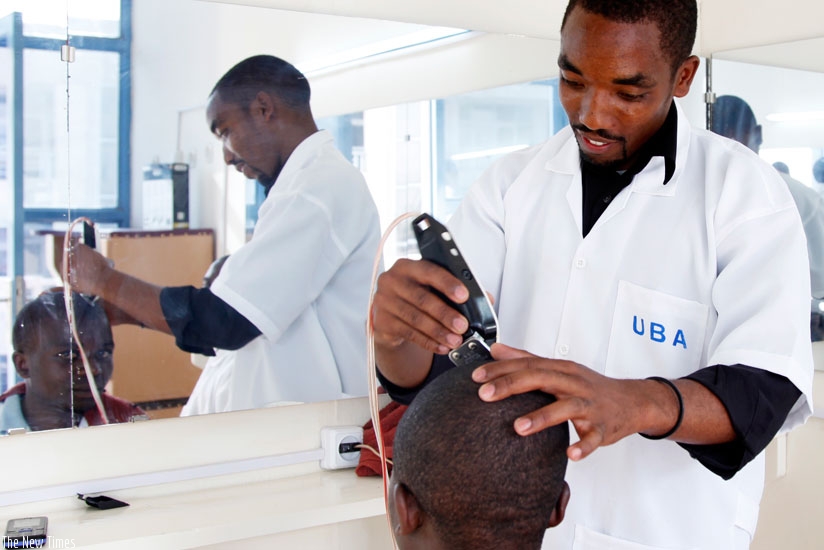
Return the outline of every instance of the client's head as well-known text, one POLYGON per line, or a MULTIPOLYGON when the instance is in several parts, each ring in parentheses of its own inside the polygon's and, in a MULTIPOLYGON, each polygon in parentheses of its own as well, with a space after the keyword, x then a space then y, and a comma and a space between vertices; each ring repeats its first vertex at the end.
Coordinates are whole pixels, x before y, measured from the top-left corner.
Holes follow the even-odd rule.
MULTIPOLYGON (((27 386, 22 411, 33 430, 60 427, 56 425, 45 426, 46 422, 53 423, 57 417, 64 417, 65 426, 70 426, 71 412, 84 412, 95 407, 89 382, 86 378, 76 341, 72 340, 62 291, 52 291, 43 294, 23 307, 15 321, 12 334, 14 350, 13 359, 16 370, 27 386)), ((102 305, 73 292, 72 297, 75 317, 80 339, 89 360, 97 389, 101 392, 111 378, 113 370, 112 354, 114 346, 111 328, 102 305)))
POLYGON ((525 437, 518 435, 513 428, 514 419, 555 401, 551 395, 535 392, 514 396, 499 402, 483 402, 478 396, 479 385, 471 380, 472 368, 454 368, 430 383, 416 398, 405 413, 397 429, 393 449, 393 470, 389 490, 389 506, 392 525, 401 550, 420 548, 439 549, 516 548, 520 550, 540 547, 545 529, 561 522, 569 493, 564 477, 569 439, 567 423, 525 437))

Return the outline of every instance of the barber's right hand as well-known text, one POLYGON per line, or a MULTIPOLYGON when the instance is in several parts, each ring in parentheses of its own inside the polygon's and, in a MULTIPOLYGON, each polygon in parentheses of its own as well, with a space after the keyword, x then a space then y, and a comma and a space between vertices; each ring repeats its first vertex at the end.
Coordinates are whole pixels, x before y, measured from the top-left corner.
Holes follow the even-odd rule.
POLYGON ((113 269, 111 262, 93 249, 81 243, 77 243, 72 246, 69 256, 69 281, 74 291, 86 294, 95 295, 102 294, 102 289, 113 269))
POLYGON ((468 299, 469 293, 464 284, 445 269, 429 261, 401 259, 379 277, 371 312, 376 346, 391 350, 401 347, 404 343, 412 343, 430 352, 444 354, 460 345, 462 341, 462 335, 468 328, 468 320, 432 291, 435 289, 456 303, 463 303, 468 299))

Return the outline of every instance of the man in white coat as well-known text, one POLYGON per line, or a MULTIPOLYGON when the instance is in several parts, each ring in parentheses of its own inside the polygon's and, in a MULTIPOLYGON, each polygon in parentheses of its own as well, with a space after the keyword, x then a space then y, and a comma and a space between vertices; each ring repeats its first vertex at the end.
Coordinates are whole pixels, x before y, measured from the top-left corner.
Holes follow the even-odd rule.
MULTIPOLYGON (((571 0, 561 25, 560 98, 571 124, 544 144, 508 155, 488 169, 470 191, 448 226, 480 282, 493 296, 499 320, 499 341, 491 350, 497 361, 480 366, 473 374, 482 400, 495 401, 534 389, 554 394, 558 401, 517 419, 513 429, 523 437, 569 420, 578 436, 570 447, 567 480, 573 493, 564 523, 546 533, 545 547, 555 549, 745 549, 755 530, 764 478, 763 450, 777 432, 801 424, 811 413, 812 358, 808 323, 810 281, 804 234, 792 197, 775 170, 735 142, 691 127, 673 98, 687 95, 700 61, 691 54, 697 23, 696 0, 571 0)), ((431 289, 459 303, 467 299, 467 289, 449 273, 428 262, 402 260, 380 278, 373 311, 379 375, 391 396, 409 403, 421 387, 451 366, 442 354, 459 344, 468 322, 431 289)))
POLYGON ((213 134, 221 141, 225 162, 263 186, 266 193, 251 240, 228 258, 210 288, 158 287, 111 268, 103 257, 82 244, 73 249, 72 266, 76 289, 102 297, 113 315, 173 335, 182 350, 214 356, 205 367, 183 413, 196 414, 254 408, 281 402, 313 402, 366 394, 367 381, 362 373, 366 358, 365 327, 372 266, 380 235, 378 212, 362 175, 335 148, 331 134, 317 128, 310 107, 310 87, 304 75, 288 62, 270 55, 258 55, 239 62, 220 79, 209 96, 206 119, 213 134))

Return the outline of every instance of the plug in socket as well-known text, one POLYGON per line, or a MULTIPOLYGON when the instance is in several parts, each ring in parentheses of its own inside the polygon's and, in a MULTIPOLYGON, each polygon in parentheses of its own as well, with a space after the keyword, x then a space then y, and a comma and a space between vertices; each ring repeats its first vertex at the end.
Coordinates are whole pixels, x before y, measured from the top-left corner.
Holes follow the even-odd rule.
POLYGON ((343 443, 361 443, 363 440, 363 429, 359 426, 338 426, 336 427, 324 427, 321 431, 321 438, 322 448, 324 452, 320 465, 323 469, 330 470, 356 467, 359 461, 360 451, 345 453, 340 453, 339 447, 343 443))

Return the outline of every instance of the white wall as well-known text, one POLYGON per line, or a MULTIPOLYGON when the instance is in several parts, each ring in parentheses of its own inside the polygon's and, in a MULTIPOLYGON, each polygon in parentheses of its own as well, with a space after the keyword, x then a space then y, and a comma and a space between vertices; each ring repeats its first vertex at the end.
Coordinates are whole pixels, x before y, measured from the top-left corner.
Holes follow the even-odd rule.
MULTIPOLYGON (((208 132, 203 107, 214 82, 235 63, 248 56, 266 52, 286 59, 299 67, 315 65, 319 59, 373 42, 416 32, 421 27, 404 23, 304 13, 188 0, 141 0, 133 4, 133 66, 132 179, 133 225, 141 219, 140 184, 143 166, 155 160, 168 163, 176 159, 179 131, 181 135, 182 161, 190 163, 191 227, 213 227, 217 232, 217 253, 234 249, 240 237, 226 232, 226 216, 241 217, 243 187, 236 177, 227 186, 218 143, 208 132)), ((356 111, 548 77, 557 75, 558 41, 475 33, 441 45, 372 59, 369 64, 353 65, 344 70, 308 73, 313 89, 313 109, 317 117, 356 111)))
MULTIPOLYGON (((409 32, 410 25, 349 18, 343 23, 336 17, 200 2, 193 0, 140 0, 133 3, 132 94, 132 222, 137 225, 141 217, 139 182, 142 178, 142 167, 156 159, 162 162, 173 162, 177 148, 178 120, 182 111, 189 125, 198 107, 203 107, 213 85, 232 65, 249 56, 264 53, 276 55, 297 64, 330 54, 342 47, 354 47, 369 40, 409 32)), ((216 218, 207 209, 223 194, 220 185, 212 173, 212 187, 201 189, 199 201, 192 205, 193 226, 211 225, 216 218)), ((204 115, 202 122, 203 133, 197 137, 193 125, 187 128, 187 143, 197 142, 202 162, 213 161, 220 162, 219 151, 206 148, 210 138, 204 115)), ((207 165, 210 171, 218 172, 213 165, 207 165)), ((242 187, 230 191, 242 194, 242 187)))
MULTIPOLYGON (((824 409, 816 407, 815 417, 809 419, 807 423, 789 433, 783 442, 778 439, 772 442, 766 452, 766 470, 765 489, 761 504, 758 525, 751 550, 818 550, 824 546, 824 533, 821 526, 821 518, 824 513, 824 499, 821 494, 824 489, 824 470, 821 466, 824 451, 824 409)), ((812 347, 817 370, 824 370, 824 342, 815 342, 812 347)), ((824 394, 824 372, 815 372, 813 392, 816 397, 824 394)))

